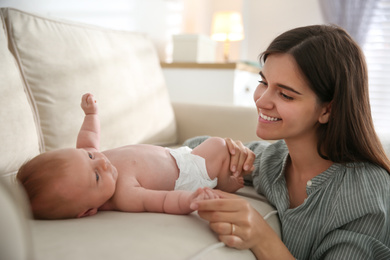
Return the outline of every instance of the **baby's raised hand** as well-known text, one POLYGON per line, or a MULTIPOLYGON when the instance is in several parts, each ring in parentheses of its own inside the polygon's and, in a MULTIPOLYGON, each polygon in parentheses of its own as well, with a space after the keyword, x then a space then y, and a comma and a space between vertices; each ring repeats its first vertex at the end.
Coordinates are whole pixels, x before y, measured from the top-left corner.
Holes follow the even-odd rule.
POLYGON ((82 96, 81 105, 81 107, 86 115, 91 114, 97 114, 98 112, 98 108, 96 102, 96 101, 93 95, 89 93, 87 93, 82 96))

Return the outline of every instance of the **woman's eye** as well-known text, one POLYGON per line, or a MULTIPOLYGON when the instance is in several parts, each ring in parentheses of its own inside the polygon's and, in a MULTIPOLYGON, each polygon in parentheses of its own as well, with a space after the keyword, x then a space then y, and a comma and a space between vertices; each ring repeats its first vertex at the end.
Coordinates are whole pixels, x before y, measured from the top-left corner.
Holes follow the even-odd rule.
POLYGON ((90 153, 88 153, 89 158, 92 159, 93 159, 93 155, 90 153))
POLYGON ((293 100, 294 98, 287 95, 283 93, 281 93, 279 94, 283 97, 282 98, 289 100, 293 100))
POLYGON ((97 173, 95 173, 96 177, 96 182, 98 182, 100 178, 99 174, 97 173))
POLYGON ((262 80, 257 81, 261 84, 265 85, 266 87, 267 85, 268 84, 264 81, 262 80))

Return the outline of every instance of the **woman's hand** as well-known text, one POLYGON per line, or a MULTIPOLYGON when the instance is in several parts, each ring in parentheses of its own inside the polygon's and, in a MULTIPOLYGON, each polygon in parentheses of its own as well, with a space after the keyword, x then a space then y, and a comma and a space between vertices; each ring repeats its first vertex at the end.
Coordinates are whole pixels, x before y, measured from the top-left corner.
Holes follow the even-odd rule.
POLYGON ((227 145, 229 152, 231 156, 230 165, 230 169, 235 177, 237 177, 241 175, 246 175, 251 173, 254 169, 254 165, 253 165, 255 157, 255 154, 248 148, 243 145, 241 141, 234 141, 230 138, 225 138, 225 141, 227 145))
POLYGON ((218 234, 220 241, 231 247, 239 249, 250 249, 256 255, 257 259, 294 259, 279 237, 258 212, 245 200, 236 195, 217 190, 212 191, 221 198, 216 200, 204 200, 193 203, 192 208, 198 211, 200 217, 208 221, 211 229, 218 234))
POLYGON ((192 209, 197 209, 200 217, 210 222, 209 224, 211 229, 219 235, 219 239, 227 245, 239 249, 249 249, 253 247, 261 241, 262 226, 268 225, 257 211, 245 200, 233 194, 223 192, 218 190, 213 190, 221 199, 216 200, 198 201, 194 203, 196 207, 192 209))

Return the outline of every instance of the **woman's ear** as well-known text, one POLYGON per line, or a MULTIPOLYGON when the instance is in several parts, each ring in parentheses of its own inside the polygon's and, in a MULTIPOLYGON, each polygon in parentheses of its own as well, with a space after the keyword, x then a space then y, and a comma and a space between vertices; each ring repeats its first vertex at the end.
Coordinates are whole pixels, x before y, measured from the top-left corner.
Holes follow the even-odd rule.
POLYGON ((91 208, 87 210, 78 214, 77 217, 78 218, 84 217, 91 216, 96 214, 98 210, 97 208, 91 208))
POLYGON ((328 123, 330 117, 331 109, 332 102, 328 102, 330 103, 325 103, 323 106, 322 111, 318 120, 320 122, 318 123, 324 124, 328 123))

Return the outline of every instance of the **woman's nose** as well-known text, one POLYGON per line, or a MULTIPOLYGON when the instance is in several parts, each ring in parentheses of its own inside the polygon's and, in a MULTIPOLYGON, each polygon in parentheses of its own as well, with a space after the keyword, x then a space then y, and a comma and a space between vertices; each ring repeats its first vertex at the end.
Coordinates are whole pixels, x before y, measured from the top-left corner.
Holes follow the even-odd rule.
POLYGON ((272 94, 269 88, 264 88, 260 83, 254 93, 254 101, 257 107, 259 108, 268 109, 272 109, 273 105, 271 94, 272 94))
POLYGON ((261 95, 260 86, 261 88, 260 83, 256 88, 253 94, 253 97, 255 104, 260 97, 261 95))

